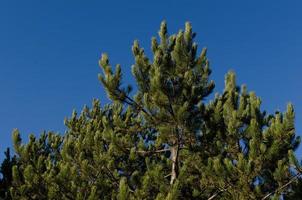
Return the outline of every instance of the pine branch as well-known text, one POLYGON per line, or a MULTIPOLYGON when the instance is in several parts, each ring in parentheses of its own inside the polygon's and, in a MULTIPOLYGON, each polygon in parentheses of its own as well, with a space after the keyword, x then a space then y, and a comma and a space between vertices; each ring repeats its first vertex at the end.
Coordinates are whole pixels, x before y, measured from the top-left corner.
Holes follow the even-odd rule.
POLYGON ((113 173, 111 171, 107 166, 103 166, 106 170, 107 171, 107 175, 111 180, 112 182, 113 180, 113 184, 118 188, 119 186, 119 180, 115 178, 113 173))
POLYGON ((264 200, 268 198, 272 195, 278 191, 279 191, 285 188, 290 185, 293 181, 301 175, 301 172, 299 172, 294 176, 285 184, 279 187, 275 190, 269 193, 260 200, 264 200))
POLYGON ((167 95, 169 103, 169 107, 170 111, 169 111, 172 116, 173 116, 174 120, 176 120, 175 115, 172 104, 170 95, 169 94, 167 95))
POLYGON ((298 173, 302 174, 302 168, 295 166, 294 167, 298 172, 298 173))
POLYGON ((220 194, 226 191, 228 190, 226 189, 230 186, 226 186, 226 187, 221 189, 214 194, 210 197, 209 196, 208 200, 212 200, 218 196, 220 194))
MULTIPOLYGON (((135 150, 135 152, 141 154, 145 156, 146 155, 150 155, 159 153, 171 151, 170 150, 169 148, 166 149, 159 149, 146 151, 142 150, 135 150)), ((131 148, 126 148, 126 150, 131 151, 131 148)))
POLYGON ((141 150, 135 152, 140 153, 145 155, 148 154, 160 153, 170 151, 170 149, 160 149, 158 150, 145 151, 141 150))
POLYGON ((165 176, 163 177, 166 178, 168 177, 171 176, 171 173, 170 173, 165 176))
MULTIPOLYGON (((126 100, 123 101, 129 105, 137 107, 137 108, 143 112, 148 115, 152 118, 154 117, 148 112, 140 105, 135 101, 127 95, 125 93, 124 91, 125 99, 129 100, 128 101, 124 101, 126 100)), ((117 88, 117 90, 119 93, 123 93, 123 91, 121 89, 117 88)))

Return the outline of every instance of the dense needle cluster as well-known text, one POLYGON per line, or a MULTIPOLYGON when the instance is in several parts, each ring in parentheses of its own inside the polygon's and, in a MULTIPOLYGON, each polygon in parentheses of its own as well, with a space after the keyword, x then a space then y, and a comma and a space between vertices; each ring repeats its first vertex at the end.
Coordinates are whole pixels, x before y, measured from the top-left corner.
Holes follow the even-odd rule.
POLYGON ((9 152, 5 154, 8 158, 3 162, 0 173, 4 174, 0 182, 2 198, 13 199, 76 199, 80 200, 115 199, 121 200, 132 199, 167 199, 171 200, 182 199, 278 199, 281 195, 285 196, 293 190, 292 184, 302 171, 293 153, 300 143, 295 134, 293 105, 289 104, 286 111, 270 115, 260 109, 261 101, 253 92, 249 92, 245 86, 237 87, 234 72, 227 73, 225 80, 225 88, 222 94, 218 94, 210 101, 205 101, 214 90, 214 82, 210 80, 211 69, 206 54, 206 49, 202 49, 200 53, 194 40, 195 35, 190 24, 186 22, 185 29, 174 35, 168 35, 167 26, 163 21, 159 31, 159 38, 153 38, 151 47, 153 56, 150 60, 136 40, 132 47, 134 62, 132 72, 137 84, 137 91, 132 92, 131 86, 122 87, 122 74, 120 64, 112 69, 107 55, 103 54, 100 60, 100 65, 103 71, 99 78, 112 103, 101 107, 98 100, 94 100, 91 108, 85 107, 80 114, 74 113, 65 122, 67 129, 66 134, 44 133, 38 138, 31 135, 27 144, 22 143, 20 135, 16 129, 13 134, 15 156, 11 158, 9 152))

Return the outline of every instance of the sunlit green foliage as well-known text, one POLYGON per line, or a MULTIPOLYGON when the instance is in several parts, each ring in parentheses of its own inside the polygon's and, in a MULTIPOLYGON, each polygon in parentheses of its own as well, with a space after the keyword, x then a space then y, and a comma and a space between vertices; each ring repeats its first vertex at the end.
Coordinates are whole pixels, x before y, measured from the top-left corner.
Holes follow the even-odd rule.
POLYGON ((16 130, 13 135, 15 154, 12 170, 13 179, 10 190, 13 199, 116 199, 120 200, 131 199, 231 199, 239 200, 246 199, 278 198, 285 192, 289 192, 289 187, 284 187, 295 175, 299 166, 293 153, 300 143, 295 134, 293 105, 289 104, 285 113, 277 112, 271 115, 261 110, 261 99, 253 92, 249 92, 245 86, 240 87, 236 84, 235 73, 230 72, 225 76, 225 90, 209 100, 214 88, 214 82, 210 80, 211 68, 204 48, 199 52, 194 39, 195 35, 190 24, 186 23, 185 28, 174 35, 168 35, 167 26, 163 21, 159 31, 159 38, 154 37, 151 42, 152 58, 148 58, 143 48, 135 41, 132 48, 134 59, 132 71, 137 83, 137 91, 133 92, 131 86, 123 87, 121 66, 112 67, 106 54, 101 55, 100 64, 103 71, 99 78, 112 103, 101 107, 99 100, 94 100, 91 109, 85 106, 80 114, 73 112, 72 116, 65 120, 67 130, 65 134, 44 133, 38 139, 31 135, 27 144, 22 143, 20 135, 16 130))

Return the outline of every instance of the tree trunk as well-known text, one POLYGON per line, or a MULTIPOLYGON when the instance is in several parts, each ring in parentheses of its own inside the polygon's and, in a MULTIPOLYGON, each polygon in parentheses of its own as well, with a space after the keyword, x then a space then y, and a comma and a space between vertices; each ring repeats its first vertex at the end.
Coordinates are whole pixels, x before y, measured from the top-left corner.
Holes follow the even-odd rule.
POLYGON ((179 149, 179 145, 175 145, 171 147, 170 146, 171 156, 172 164, 171 173, 171 177, 170 184, 172 185, 175 181, 178 175, 178 157, 179 149))

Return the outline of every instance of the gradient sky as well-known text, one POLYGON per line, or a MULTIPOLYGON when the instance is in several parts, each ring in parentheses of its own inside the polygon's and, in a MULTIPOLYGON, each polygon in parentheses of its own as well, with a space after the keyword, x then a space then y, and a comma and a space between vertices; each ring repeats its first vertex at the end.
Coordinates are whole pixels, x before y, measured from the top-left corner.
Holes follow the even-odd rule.
MULTIPOLYGON (((49 130, 64 133, 65 129, 63 122, 64 118, 70 116, 73 109, 80 111, 84 104, 91 105, 92 98, 99 98, 103 104, 109 102, 97 78, 97 74, 101 72, 97 63, 102 52, 108 52, 112 64, 121 63, 124 74, 124 83, 133 83, 133 79, 130 74, 130 67, 133 62, 131 46, 134 39, 138 39, 146 50, 150 50, 150 37, 156 35, 161 21, 165 19, 168 24, 169 32, 173 33, 184 26, 185 21, 190 21, 197 35, 196 40, 200 47, 207 46, 213 72, 212 78, 216 83, 216 92, 222 92, 225 73, 232 68, 237 74, 238 84, 247 84, 248 88, 256 92, 262 99, 262 108, 272 113, 278 110, 285 111, 287 102, 293 102, 296 112, 296 122, 297 134, 302 132, 302 1, 257 0, 253 1, 190 0, 184 1, 171 0, 135 1, 111 1, 96 0, 82 1, 76 0, 28 1, 1 0, 0 5, 0 140, 0 160, 2 160, 4 148, 11 146, 11 133, 14 128, 18 128, 26 142, 29 132, 37 135, 44 130, 49 130)), ((302 147, 297 151, 298 157, 302 158, 302 147)))

